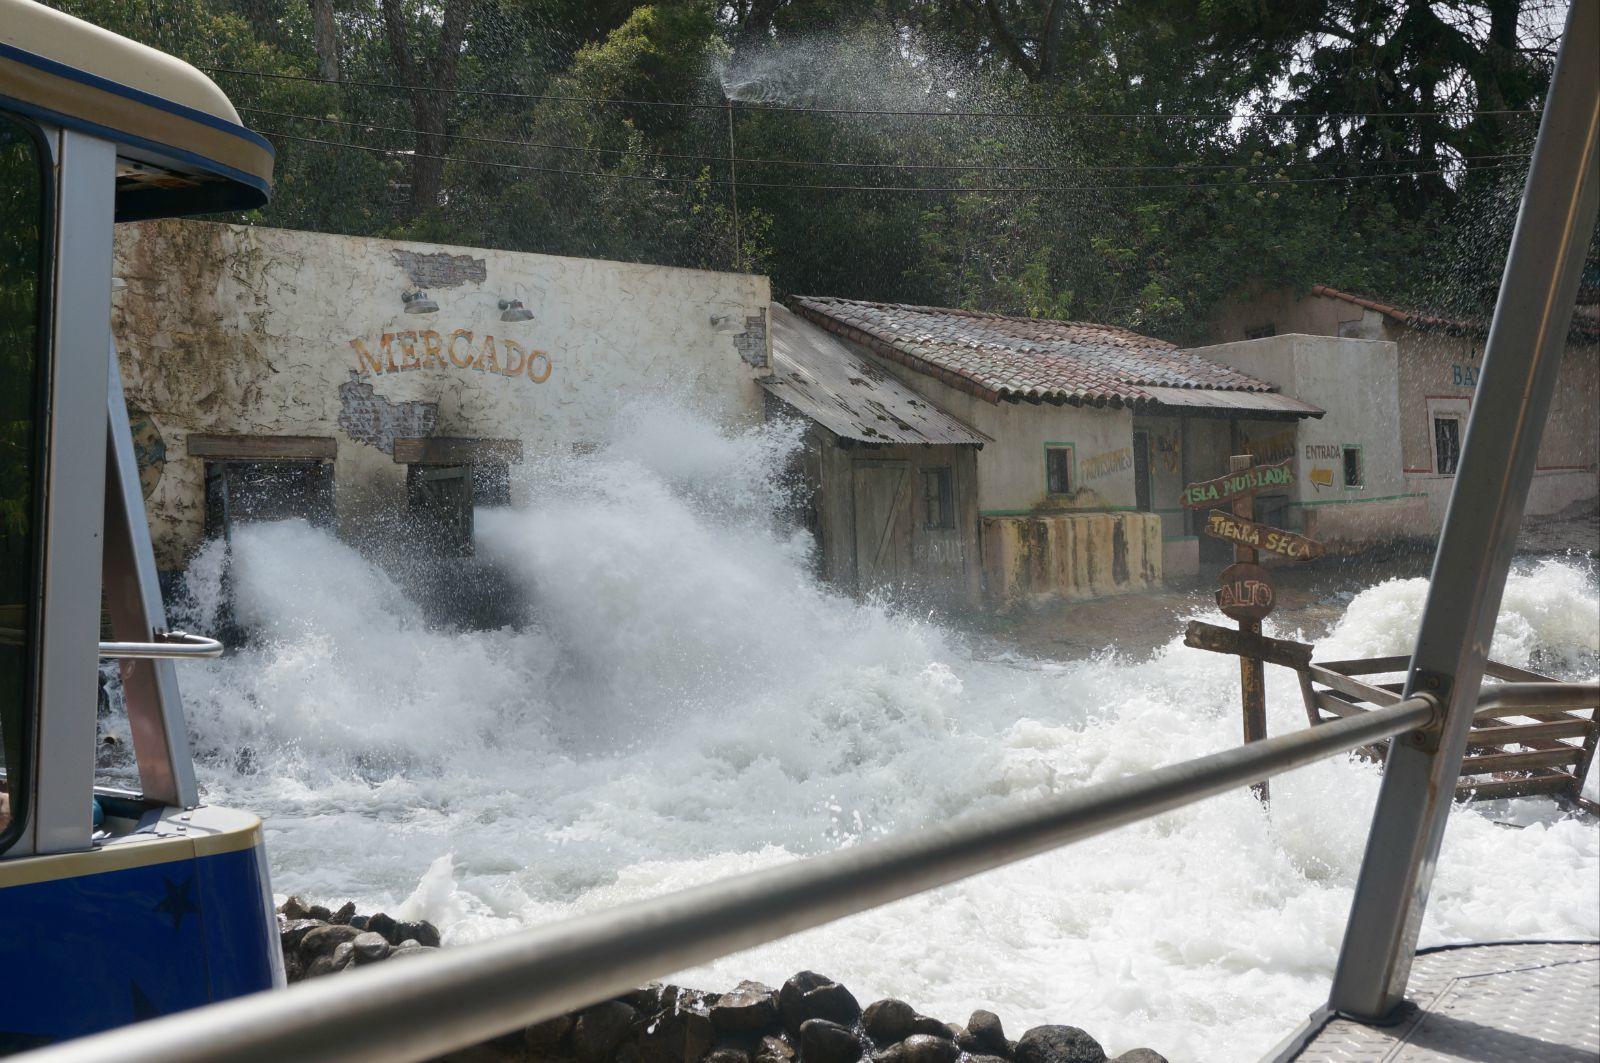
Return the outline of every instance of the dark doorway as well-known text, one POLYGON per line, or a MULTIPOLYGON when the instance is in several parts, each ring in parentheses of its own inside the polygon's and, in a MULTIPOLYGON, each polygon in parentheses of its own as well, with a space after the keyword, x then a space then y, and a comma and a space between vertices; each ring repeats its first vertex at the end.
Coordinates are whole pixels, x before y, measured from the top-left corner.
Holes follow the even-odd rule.
POLYGON ((433 465, 408 465, 407 470, 408 510, 413 538, 435 556, 470 556, 473 552, 474 526, 474 467, 470 465, 439 466, 433 465))
POLYGON ((264 459, 260 460, 208 460, 205 465, 206 512, 205 525, 207 537, 222 536, 231 540, 232 530, 237 524, 300 518, 317 527, 329 528, 334 525, 333 467, 331 462, 319 460, 264 459))
POLYGON ((1133 453, 1136 501, 1136 509, 1142 512, 1152 512, 1152 504, 1150 452, 1150 439, 1148 431, 1134 431, 1133 436, 1133 453))
POLYGON ((911 562, 911 534, 908 461, 870 460, 853 462, 854 541, 858 592, 864 594, 880 588, 890 588, 903 582, 909 574, 911 562))

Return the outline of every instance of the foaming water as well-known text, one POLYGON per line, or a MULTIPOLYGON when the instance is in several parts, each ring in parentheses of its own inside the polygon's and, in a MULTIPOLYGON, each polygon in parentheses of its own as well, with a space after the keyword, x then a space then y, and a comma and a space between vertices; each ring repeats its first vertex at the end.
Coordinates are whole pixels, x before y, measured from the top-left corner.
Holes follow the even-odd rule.
MULTIPOLYGON (((633 407, 603 451, 534 468, 526 510, 479 512, 480 552, 502 566, 534 606, 527 626, 465 632, 430 626, 400 588, 353 549, 299 522, 248 527, 235 533, 230 569, 239 620, 256 634, 242 651, 183 672, 206 798, 263 814, 276 889, 439 920, 449 942, 465 942, 1187 758, 1238 741, 1237 674, 1231 660, 1169 643, 1142 662, 1109 653, 1073 662, 1033 661, 972 640, 925 618, 843 598, 816 584, 806 544, 777 523, 784 487, 772 477, 796 441, 784 428, 723 433, 679 409, 633 407)), ((1338 759, 1277 779, 1270 814, 1242 791, 680 975, 685 983, 720 989, 748 976, 774 983, 807 966, 843 980, 864 998, 896 994, 947 1020, 991 1006, 1015 1035, 1038 1021, 1084 1026, 1115 1052, 1146 1043, 1175 1060, 1254 1058, 1325 997, 1379 776, 1371 765, 1338 759)), ((1593 827, 1558 819, 1509 830, 1472 811, 1454 813, 1423 940, 1600 935, 1600 850, 1593 827)), ((1496 651, 1515 663, 1557 661, 1591 673, 1600 635, 1594 580, 1575 566, 1551 561, 1512 577, 1496 651)), ((1327 642, 1344 654, 1404 652, 1415 630, 1424 581, 1402 579, 1360 593, 1327 642)), ((1269 726, 1278 733, 1305 723, 1293 680, 1269 669, 1269 726)), ((220 546, 189 572, 199 611, 220 602, 220 546)))

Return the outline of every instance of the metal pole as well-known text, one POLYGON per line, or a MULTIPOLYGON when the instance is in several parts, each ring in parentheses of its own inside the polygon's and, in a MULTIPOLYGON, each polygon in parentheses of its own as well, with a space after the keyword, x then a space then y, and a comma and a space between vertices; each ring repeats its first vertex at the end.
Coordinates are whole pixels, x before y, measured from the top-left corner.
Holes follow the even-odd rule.
POLYGON ((371 1063, 432 1058, 615 996, 654 978, 1062 846, 1370 742, 1438 725, 1438 703, 1425 695, 1286 735, 1079 789, 1018 808, 975 815, 906 835, 740 876, 483 943, 440 951, 437 955, 371 966, 107 1032, 16 1058, 21 1063, 214 1063, 218 1061, 371 1063))
MULTIPOLYGON (((1263 661, 1242 655, 1239 659, 1244 742, 1251 743, 1267 737, 1263 661)), ((1231 511, 1235 516, 1248 520, 1254 519, 1254 492, 1241 492, 1232 499, 1231 511)), ((1235 563, 1258 563, 1258 550, 1237 543, 1234 548, 1235 563)), ((1230 456, 1230 473, 1248 472, 1255 462, 1250 454, 1230 456)), ((1260 636, 1263 624, 1260 620, 1238 619, 1240 633, 1260 636)), ((1265 779, 1252 784, 1252 789, 1258 799, 1265 804, 1270 801, 1270 787, 1265 779)))
POLYGON ((1573 309, 1575 296, 1600 193, 1597 177, 1597 138, 1600 134, 1600 83, 1594 49, 1600 34, 1600 0, 1574 0, 1554 71, 1488 339, 1481 376, 1405 689, 1436 694, 1448 711, 1445 726, 1434 742, 1392 742, 1329 1002, 1331 1008, 1367 1022, 1381 1020, 1402 1003, 1433 874, 1478 697, 1480 684, 1573 309))

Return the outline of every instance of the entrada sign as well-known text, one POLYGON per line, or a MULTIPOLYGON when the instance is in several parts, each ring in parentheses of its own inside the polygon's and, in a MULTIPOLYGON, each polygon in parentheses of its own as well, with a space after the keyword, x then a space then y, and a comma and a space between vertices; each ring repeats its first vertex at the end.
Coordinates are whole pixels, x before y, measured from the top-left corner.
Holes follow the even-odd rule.
POLYGON ((1229 566, 1220 574, 1216 600, 1224 615, 1236 620, 1262 620, 1275 609, 1275 590, 1266 571, 1258 565, 1241 562, 1229 566))
POLYGON ((1191 484, 1184 489, 1181 503, 1187 508, 1203 508, 1262 490, 1291 486, 1295 483, 1290 458, 1282 462, 1270 465, 1260 465, 1212 480, 1191 484))
POLYGON ((1223 510, 1211 510, 1204 530, 1210 536, 1239 545, 1267 551, 1292 560, 1307 560, 1321 556, 1324 549, 1321 543, 1290 532, 1235 516, 1223 510))

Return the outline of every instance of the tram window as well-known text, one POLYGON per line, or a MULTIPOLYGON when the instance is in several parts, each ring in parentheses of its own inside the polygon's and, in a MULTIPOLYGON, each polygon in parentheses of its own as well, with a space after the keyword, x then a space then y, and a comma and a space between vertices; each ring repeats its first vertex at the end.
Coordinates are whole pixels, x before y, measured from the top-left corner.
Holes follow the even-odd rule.
POLYGON ((43 149, 32 129, 0 113, 0 373, 5 385, 0 390, 0 852, 7 848, 21 831, 25 819, 30 769, 27 753, 33 715, 34 646, 36 617, 33 605, 38 592, 40 437, 44 427, 39 418, 41 410, 45 240, 49 230, 43 149))

